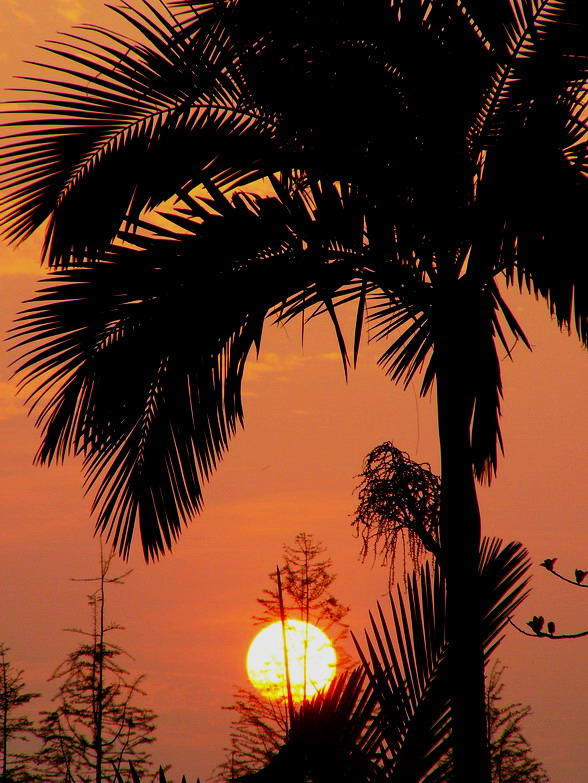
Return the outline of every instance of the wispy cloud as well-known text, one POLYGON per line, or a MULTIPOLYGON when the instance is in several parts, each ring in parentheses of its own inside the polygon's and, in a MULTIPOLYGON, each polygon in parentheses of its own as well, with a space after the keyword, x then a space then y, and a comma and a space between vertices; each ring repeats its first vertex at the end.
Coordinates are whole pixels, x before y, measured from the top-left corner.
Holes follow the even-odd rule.
POLYGON ((57 0, 56 5, 56 13, 70 22, 74 24, 80 22, 85 9, 84 3, 79 0, 57 0))
POLYGON ((16 389, 14 385, 8 382, 0 382, 0 420, 4 420, 25 414, 25 410, 21 401, 16 398, 16 389))
POLYGON ((14 18, 21 22, 34 23, 35 21, 34 17, 22 10, 22 3, 18 0, 7 0, 8 8, 10 12, 14 18))
POLYGON ((57 4, 56 9, 57 13, 69 22, 75 24, 80 21, 85 10, 84 5, 80 0, 57 0, 57 4))
POLYGON ((281 380, 288 380, 288 376, 290 372, 310 363, 317 362, 326 362, 341 361, 339 352, 330 352, 310 355, 292 354, 283 355, 269 352, 262 355, 261 359, 257 361, 253 360, 248 363, 247 368, 247 381, 254 382, 260 378, 271 374, 281 380))
POLYGON ((37 277, 41 276, 40 259, 41 252, 40 247, 40 236, 39 239, 24 244, 16 248, 11 247, 4 245, 0 245, 0 277, 10 275, 33 275, 37 277))

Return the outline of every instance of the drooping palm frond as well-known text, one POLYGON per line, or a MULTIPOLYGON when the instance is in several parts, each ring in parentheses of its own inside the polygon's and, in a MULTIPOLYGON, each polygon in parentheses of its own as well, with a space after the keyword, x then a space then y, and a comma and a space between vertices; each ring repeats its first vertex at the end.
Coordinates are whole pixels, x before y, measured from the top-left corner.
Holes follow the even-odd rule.
POLYGON ((184 29, 164 3, 143 1, 134 6, 127 3, 115 10, 131 24, 136 40, 100 27, 86 25, 43 48, 58 58, 51 66, 39 64, 48 74, 28 79, 32 86, 22 89, 0 152, 4 170, 2 184, 11 191, 2 201, 6 236, 14 241, 25 238, 49 216, 46 247, 50 264, 65 264, 93 259, 114 239, 125 220, 136 220, 145 208, 151 209, 184 188, 189 189, 204 179, 218 179, 224 183, 259 177, 259 156, 263 148, 267 157, 273 134, 271 119, 245 105, 243 85, 231 56, 235 54, 219 24, 210 24, 206 6, 198 13, 198 23, 184 29))
POLYGON ((511 10, 504 24, 499 56, 495 72, 491 77, 483 96, 483 104, 470 129, 469 136, 471 145, 480 151, 489 149, 496 141, 504 127, 504 123, 512 109, 513 92, 519 86, 521 71, 536 54, 548 36, 547 34, 553 24, 558 22, 565 9, 565 0, 516 0, 511 4, 511 10))
POLYGON ((497 54, 495 72, 485 92, 485 102, 472 126, 470 138, 481 167, 477 198, 481 220, 480 233, 495 246, 494 266, 507 272, 508 282, 516 281, 547 301, 560 326, 568 328, 574 326, 585 345, 588 340, 588 279, 583 232, 584 215, 588 206, 588 137, 586 121, 586 88, 588 84, 588 47, 585 30, 588 21, 585 8, 565 0, 513 0, 511 17, 506 25, 503 45, 497 54), (558 258, 556 275, 553 268, 553 258, 558 258))
MULTIPOLYGON (((368 677, 367 692, 377 703, 377 720, 373 725, 373 739, 378 751, 379 763, 387 772, 386 780, 392 783, 440 783, 450 779, 450 770, 446 764, 440 765, 451 745, 451 727, 446 625, 446 605, 445 584, 439 566, 432 572, 427 564, 409 580, 406 599, 398 588, 397 596, 390 595, 390 612, 388 616, 379 604, 376 618, 370 612, 371 628, 365 634, 364 645, 355 639, 358 652, 368 677)), ((511 613, 525 598, 528 579, 523 578, 529 566, 528 554, 520 544, 512 543, 503 546, 499 540, 485 539, 481 548, 479 573, 481 582, 484 652, 487 661, 500 641, 500 635, 511 613)))
POLYGON ((15 328, 21 355, 18 366, 22 388, 31 387, 30 401, 45 435, 37 458, 42 462, 60 461, 68 454, 83 454, 88 486, 96 488, 94 507, 98 509, 97 529, 108 534, 126 557, 138 522, 145 556, 152 559, 171 547, 186 520, 201 507, 202 485, 211 474, 242 418, 241 386, 246 359, 252 347, 259 349, 264 320, 305 290, 319 301, 330 302, 337 288, 348 278, 351 250, 319 238, 320 219, 300 206, 270 198, 235 196, 230 200, 217 193, 214 200, 188 198, 189 206, 167 215, 170 227, 141 224, 138 231, 121 235, 127 244, 112 245, 97 264, 54 271, 15 328))
POLYGON ((485 284, 467 273, 453 281, 453 285, 441 287, 435 273, 427 273, 418 265, 416 271, 405 264, 396 269, 385 269, 386 283, 372 295, 368 318, 375 326, 373 337, 382 341, 396 335, 378 361, 395 382, 402 381, 406 389, 417 373, 422 373, 421 395, 426 395, 430 390, 443 360, 436 354, 447 326, 454 319, 454 343, 457 360, 462 368, 461 377, 462 388, 471 400, 473 411, 471 430, 472 463, 477 476, 490 478, 496 470, 498 448, 502 448, 500 421, 502 385, 499 350, 509 355, 514 344, 519 340, 529 347, 525 334, 504 300, 492 276, 485 284), (461 323, 468 324, 467 332, 457 332, 461 323))
MULTIPOLYGON (((130 35, 87 26, 46 46, 52 65, 43 65, 21 95, 0 154, 4 169, 4 225, 7 236, 22 240, 48 219, 46 254, 54 266, 111 265, 108 272, 59 278, 73 296, 120 274, 127 300, 136 304, 131 277, 143 269, 192 252, 193 225, 201 219, 210 244, 205 263, 211 265, 227 251, 222 221, 233 237, 235 264, 182 277, 177 300, 184 306, 186 286, 211 286, 214 297, 226 282, 229 302, 243 281, 255 315, 239 302, 215 336, 194 338, 192 364, 168 359, 165 334, 153 333, 154 357, 148 358, 148 330, 123 319, 145 364, 134 383, 135 403, 116 402, 116 374, 104 371, 110 356, 116 369, 124 364, 119 314, 105 325, 84 324, 81 305, 65 355, 51 311, 62 293, 47 293, 44 308, 24 324, 32 340, 24 371, 43 388, 57 367, 68 373, 67 392, 53 392, 41 422, 48 427, 42 456, 85 449, 90 478, 99 487, 100 527, 110 515, 122 538, 130 542, 138 494, 144 507, 160 507, 146 525, 169 516, 163 531, 153 533, 157 552, 172 542, 182 523, 200 504, 200 482, 213 470, 240 415, 240 401, 220 379, 229 354, 238 386, 239 364, 258 340, 265 313, 281 319, 323 311, 332 320, 345 367, 348 358, 336 306, 349 300, 358 304, 352 357, 357 358, 365 316, 386 345, 381 362, 394 381, 408 382, 422 372, 422 391, 430 389, 443 363, 440 334, 455 335, 454 368, 470 414, 471 461, 478 478, 493 474, 500 446, 500 345, 525 336, 501 298, 495 279, 502 275, 546 298, 562 327, 574 324, 583 340, 588 341, 588 283, 583 224, 588 202, 588 147, 586 143, 587 19, 580 3, 561 0, 392 0, 388 2, 232 0, 164 4, 158 0, 133 0, 118 8, 130 35), (146 441, 154 442, 159 412, 168 418, 164 382, 186 389, 189 368, 191 396, 209 410, 195 415, 195 438, 176 434, 168 419, 157 436, 171 445, 153 471, 144 470, 146 441), (235 213, 223 214, 227 191, 265 177, 277 198, 265 205, 251 256, 248 217, 242 234, 235 213), (148 212, 164 202, 175 230, 145 227, 148 212), (101 380, 94 378, 100 359, 80 361, 79 339, 100 344, 101 380), (74 402, 99 398, 114 409, 99 420, 74 402), (156 477, 165 463, 175 477, 165 490, 156 477), (96 476, 110 464, 112 483, 105 489, 96 476), (257 254, 273 258, 275 274, 260 266, 257 254), (56 361, 40 346, 46 327, 56 361), (170 204, 176 197, 189 205, 186 213, 170 204), (258 286, 278 286, 271 295, 257 294, 258 286)), ((161 305, 154 300, 131 308, 143 324, 161 305)), ((197 317, 183 321, 180 352, 186 354, 188 330, 199 326, 197 317)), ((192 404, 178 405, 185 426, 193 420, 192 404)), ((88 306, 89 319, 105 320, 88 306)))

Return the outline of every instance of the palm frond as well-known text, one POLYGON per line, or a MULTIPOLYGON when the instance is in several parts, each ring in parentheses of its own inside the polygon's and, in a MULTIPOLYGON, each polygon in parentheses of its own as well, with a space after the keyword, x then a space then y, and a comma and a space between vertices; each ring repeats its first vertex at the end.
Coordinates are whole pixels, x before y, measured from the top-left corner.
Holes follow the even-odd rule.
MULTIPOLYGON (((379 736, 380 763, 387 771, 386 780, 401 783, 438 783, 450 779, 450 767, 441 763, 451 744, 451 725, 448 690, 445 583, 439 566, 432 571, 426 563, 418 575, 414 573, 408 583, 408 591, 405 599, 399 588, 396 597, 390 596, 390 615, 378 604, 377 618, 370 614, 371 628, 366 632, 364 646, 355 639, 357 649, 368 677, 368 693, 374 697, 378 706, 377 732, 379 736)), ((530 562, 526 551, 518 542, 504 545, 498 540, 485 539, 481 547, 479 572, 481 584, 484 652, 487 661, 500 641, 500 635, 511 613, 525 599, 528 580, 524 578, 530 562)))
POLYGON ((500 47, 504 39, 504 29, 511 17, 512 9, 510 0, 495 0, 491 6, 483 0, 460 0, 459 6, 470 22, 476 29, 487 50, 493 51, 500 47))
POLYGON ((131 22, 138 41, 95 26, 83 26, 79 34, 70 34, 44 48, 57 57, 57 64, 38 66, 50 70, 49 76, 32 78, 32 88, 21 90, 26 99, 20 101, 0 153, 5 169, 2 186, 8 191, 2 200, 6 236, 13 241, 27 237, 49 216, 46 250, 53 265, 91 259, 113 239, 125 219, 137 219, 143 209, 151 209, 183 188, 194 186, 204 178, 238 181, 248 174, 257 179, 260 152, 271 147, 272 125, 245 106, 237 69, 228 70, 228 56, 221 51, 227 40, 207 34, 204 26, 186 33, 166 5, 144 2, 145 11, 127 4, 117 12, 131 22), (235 162, 246 159, 252 164, 246 173, 235 162), (145 154, 151 159, 148 167, 143 166, 145 154))
POLYGON ((473 271, 455 282, 455 300, 450 305, 447 288, 438 300, 435 285, 425 280, 409 266, 402 265, 396 268, 391 263, 386 271, 389 281, 384 289, 374 293, 369 317, 376 325, 374 339, 384 339, 397 334, 378 361, 395 382, 402 381, 406 389, 417 373, 422 373, 421 395, 428 393, 436 374, 440 359, 436 356, 436 347, 447 319, 446 313, 452 309, 457 323, 468 324, 467 333, 455 342, 461 352, 462 384, 470 390, 474 406, 471 430, 472 461, 477 477, 490 477, 496 471, 498 447, 502 447, 500 424, 502 384, 497 342, 501 344, 508 355, 511 348, 503 331, 502 320, 514 338, 528 344, 523 331, 501 296, 491 275, 486 286, 480 282, 478 268, 472 264, 473 271))
POLYGON ((53 65, 42 65, 25 88, 0 152, 6 193, 2 201, 6 235, 17 242, 48 219, 46 250, 49 263, 65 271, 82 265, 105 268, 52 277, 21 324, 22 374, 46 432, 39 458, 51 461, 73 451, 85 455, 88 482, 97 488, 100 529, 110 528, 125 550, 141 506, 146 527, 163 525, 148 551, 162 551, 201 502, 201 484, 214 468, 241 418, 240 381, 246 356, 258 344, 266 315, 281 321, 325 312, 332 322, 345 370, 357 357, 365 319, 376 337, 388 341, 380 361, 393 380, 408 383, 422 371, 422 394, 430 389, 443 358, 438 336, 449 318, 459 334, 453 371, 467 387, 473 467, 479 478, 493 474, 500 446, 501 378, 497 344, 506 345, 504 322, 517 340, 525 337, 498 294, 494 280, 500 274, 546 298, 561 326, 574 326, 588 345, 588 276, 583 228, 588 202, 588 138, 585 111, 588 53, 581 5, 562 0, 446 0, 397 0, 365 6, 360 0, 307 3, 265 0, 163 3, 158 0, 132 0, 117 9, 130 35, 86 25, 45 47, 53 65), (357 306, 352 352, 347 349, 336 308, 347 301, 357 306), (276 197, 263 201, 234 190, 264 175, 276 197), (165 202, 166 225, 146 214, 165 202), (210 323, 202 314, 211 296, 217 311, 210 323), (153 445, 159 438, 166 445, 160 455, 153 445), (120 377, 129 393, 119 399, 120 377), (179 431, 193 425, 193 437, 179 431))
POLYGON ((336 678, 326 691, 317 694, 312 701, 303 703, 295 716, 290 732, 288 746, 298 747, 301 756, 307 760, 307 775, 317 783, 326 783, 334 779, 346 783, 361 781, 372 783, 385 780, 385 776, 375 761, 377 754, 376 744, 379 740, 373 724, 377 721, 374 696, 364 689, 365 672, 359 667, 349 674, 345 673, 336 678))
MULTIPOLYGON (((236 194, 230 200, 211 187, 214 199, 188 199, 189 205, 166 215, 170 227, 139 223, 136 231, 120 234, 125 243, 112 245, 97 264, 59 270, 51 274, 28 310, 22 314, 14 334, 22 357, 17 362, 21 387, 32 389, 29 401, 44 434, 38 458, 41 462, 59 461, 69 454, 83 455, 88 487, 96 490, 93 508, 98 510, 97 529, 108 534, 124 556, 128 555, 135 526, 138 520, 145 556, 152 559, 171 547, 186 520, 201 508, 203 487, 243 418, 241 386, 246 359, 252 347, 259 348, 265 317, 284 309, 288 302, 315 295, 328 307, 336 289, 349 274, 345 258, 335 263, 341 252, 306 242, 292 231, 291 222, 302 220, 276 199, 236 194)), ((303 236, 314 229, 315 219, 309 212, 303 236)))
POLYGON ((329 783, 334 780, 346 783, 382 783, 387 780, 385 772, 376 761, 377 755, 374 743, 380 741, 372 727, 376 719, 373 695, 366 692, 364 685, 365 675, 360 667, 349 673, 345 673, 334 679, 326 690, 316 695, 311 701, 303 703, 295 713, 288 737, 284 744, 268 765, 259 771, 238 777, 234 781, 263 781, 281 783, 303 783, 308 780, 314 783, 329 783))
POLYGON ((445 689, 435 688, 434 683, 438 681, 437 673, 445 654, 445 592, 439 569, 432 574, 427 563, 421 570, 420 578, 415 573, 409 581, 407 604, 399 591, 396 601, 390 596, 391 622, 386 619, 382 607, 378 604, 377 620, 370 612, 371 630, 366 632, 365 649, 355 640, 359 655, 368 674, 370 688, 375 694, 379 709, 378 726, 383 750, 380 763, 388 768, 388 780, 421 781, 432 772, 449 747, 449 697, 445 689))
POLYGON ((499 57, 494 84, 487 93, 487 103, 472 131, 478 151, 485 149, 477 198, 481 212, 488 217, 494 215, 494 224, 487 222, 483 228, 487 235, 500 235, 499 268, 506 269, 509 281, 514 281, 546 299, 561 328, 574 327, 585 344, 588 340, 588 300, 584 242, 582 234, 583 216, 588 205, 586 170, 588 135, 584 118, 588 72, 588 47, 582 31, 585 20, 578 5, 561 0, 516 0, 513 4, 513 17, 507 31, 506 57, 499 57), (558 258, 557 275, 553 269, 553 258, 558 258))
POLYGON ((565 0, 515 0, 511 4, 511 13, 508 22, 504 24, 504 29, 502 45, 498 51, 498 61, 485 92, 483 104, 473 123, 468 135, 470 143, 479 152, 496 143, 505 122, 512 118, 513 109, 512 92, 521 80, 521 68, 528 68, 525 60, 537 54, 548 35, 550 26, 558 23, 565 10, 565 0))
POLYGON ((572 166, 562 153, 543 158, 541 176, 531 176, 525 188, 525 198, 518 204, 511 204, 511 233, 516 235, 516 247, 513 252, 513 262, 508 264, 507 274, 509 283, 518 283, 519 288, 524 288, 545 299, 560 328, 575 329, 582 342, 588 347, 588 266, 585 261, 586 251, 583 225, 588 203, 588 181, 582 169, 588 156, 588 140, 584 139, 580 144, 576 144, 574 154, 579 165, 572 166), (553 258, 557 258, 557 274, 553 274, 553 258))
MULTIPOLYGON (((172 301, 178 292, 175 284, 147 268, 125 263, 125 272, 141 274, 144 290, 128 295, 121 287, 120 262, 93 268, 84 275, 82 270, 52 278, 53 286, 36 299, 43 301, 26 316, 28 329, 35 331, 42 323, 49 343, 22 364, 25 382, 40 382, 34 403, 41 404, 41 394, 50 394, 38 418, 44 429, 44 440, 38 458, 43 462, 60 459, 70 452, 85 454, 85 464, 90 487, 103 475, 93 506, 100 506, 97 527, 114 533, 114 543, 127 555, 135 520, 139 516, 145 554, 152 557, 169 548, 179 533, 180 524, 200 507, 201 482, 210 474, 242 414, 239 391, 244 359, 251 345, 259 340, 261 325, 258 315, 243 324, 226 325, 216 337, 206 333, 211 324, 203 309, 208 281, 201 279, 203 289, 199 297, 192 292, 185 307, 197 307, 189 319, 179 316, 172 301), (165 296, 160 293, 166 282, 169 286, 165 296)), ((230 314, 216 296, 217 316, 230 314)))
POLYGON ((89 484, 97 486, 98 528, 109 532, 123 554, 128 554, 136 517, 140 524, 145 555, 152 558, 171 546, 185 520, 201 506, 201 483, 210 475, 242 416, 241 384, 245 361, 251 347, 259 344, 264 317, 277 300, 268 289, 264 261, 232 278, 235 285, 230 291, 224 278, 242 253, 262 253, 268 242, 258 214, 235 207, 229 216, 210 215, 207 225, 193 224, 199 235, 156 236, 135 237, 140 249, 113 245, 99 265, 60 271, 52 274, 17 328, 20 347, 26 351, 19 364, 22 385, 34 387, 31 402, 44 429, 44 441, 37 458, 46 463, 72 453, 83 454, 89 484), (218 263, 213 269, 205 260, 214 254, 218 263))
MULTIPOLYGON (((362 645, 354 638, 363 667, 333 681, 328 690, 301 706, 296 715, 286 742, 269 764, 259 772, 239 778, 242 782, 255 780, 325 783, 334 780, 358 783, 448 783, 452 773, 448 753, 451 747, 451 723, 448 683, 446 588, 441 571, 426 564, 408 580, 406 598, 400 590, 390 597, 389 614, 378 604, 376 616, 370 613, 371 624, 362 645)), ((512 611, 524 600, 529 560, 526 550, 517 542, 503 546, 501 541, 485 539, 481 547, 479 571, 483 601, 484 656, 489 660, 512 611)))

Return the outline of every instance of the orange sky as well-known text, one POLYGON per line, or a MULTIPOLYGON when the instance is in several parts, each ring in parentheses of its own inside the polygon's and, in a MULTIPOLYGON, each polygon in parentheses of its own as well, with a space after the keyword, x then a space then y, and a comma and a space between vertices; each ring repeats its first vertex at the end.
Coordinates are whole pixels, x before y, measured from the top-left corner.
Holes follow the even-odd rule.
MULTIPOLYGON (((113 588, 110 616, 128 629, 119 638, 136 660, 128 662, 134 673, 146 672, 147 703, 159 714, 158 743, 152 748, 157 763, 172 763, 174 775, 205 779, 224 754, 230 716, 220 708, 231 702, 234 685, 245 685, 244 654, 254 632, 250 620, 258 596, 280 556, 281 546, 303 530, 324 541, 338 574, 335 593, 352 608, 349 620, 357 634, 365 627, 368 611, 387 588, 387 571, 358 563, 359 544, 350 526, 355 488, 365 453, 387 439, 419 460, 438 466, 433 401, 417 399, 416 387, 405 392, 391 385, 375 365, 378 346, 364 346, 359 367, 345 384, 334 338, 325 321, 308 327, 302 350, 298 328, 268 329, 260 360, 250 362, 246 383, 246 429, 240 433, 205 494, 205 511, 186 531, 173 554, 147 567, 137 552, 130 563, 135 570, 125 586, 113 588)), ((560 334, 541 302, 513 295, 513 305, 534 347, 533 354, 518 346, 514 363, 504 360, 505 397, 503 427, 507 452, 493 487, 480 491, 485 533, 524 541, 536 563, 548 556, 558 556, 562 569, 588 568, 588 528, 586 524, 588 419, 585 414, 588 360, 575 338, 560 334)), ((75 642, 62 628, 86 624, 85 586, 68 580, 96 573, 98 553, 79 469, 75 463, 49 469, 30 466, 38 438, 14 393, 6 356, 0 369, 0 639, 12 648, 12 660, 25 671, 28 688, 51 695, 55 689, 45 681, 75 642)), ((554 783, 585 783, 588 755, 584 723, 588 640, 551 642, 528 639, 510 631, 498 654, 507 667, 505 696, 534 707, 525 731, 554 783)), ((9 86, 22 58, 35 59, 34 45, 73 22, 116 23, 116 18, 96 0, 0 0, 0 85, 9 86)), ((555 618, 562 633, 588 628, 588 595, 551 577, 534 564, 533 592, 518 615, 522 624, 535 613, 555 618)), ((4 333, 23 299, 32 294, 38 273, 38 239, 17 250, 0 247, 0 327, 4 333)))

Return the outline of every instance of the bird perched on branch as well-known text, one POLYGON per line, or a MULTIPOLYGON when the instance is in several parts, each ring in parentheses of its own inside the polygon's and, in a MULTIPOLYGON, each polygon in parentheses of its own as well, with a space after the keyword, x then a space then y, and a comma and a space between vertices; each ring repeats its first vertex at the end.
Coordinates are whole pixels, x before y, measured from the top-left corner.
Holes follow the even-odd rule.
POLYGON ((540 635, 544 624, 544 616, 535 616, 527 623, 535 634, 540 635))
POLYGON ((556 562, 557 558, 553 558, 549 559, 545 559, 540 565, 550 571, 554 571, 554 563, 556 562))

